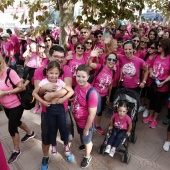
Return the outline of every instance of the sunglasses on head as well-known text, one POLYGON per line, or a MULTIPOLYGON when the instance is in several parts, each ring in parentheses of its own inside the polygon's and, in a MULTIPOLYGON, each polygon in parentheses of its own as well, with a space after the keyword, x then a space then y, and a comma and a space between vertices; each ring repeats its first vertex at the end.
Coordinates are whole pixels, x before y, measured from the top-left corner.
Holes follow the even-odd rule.
POLYGON ((84 50, 84 48, 82 47, 78 47, 75 49, 78 49, 81 50, 79 49, 84 50))
POLYGON ((45 46, 39 45, 38 46, 38 47, 45 48, 45 46))
POLYGON ((140 40, 131 40, 135 42, 140 42, 140 40))
POLYGON ((92 45, 92 42, 87 42, 89 41, 85 42, 85 44, 88 44, 92 45))
POLYGON ((117 59, 109 58, 106 59, 110 62, 112 62, 116 63, 117 61, 117 59))
POLYGON ((81 34, 86 34, 88 32, 81 32, 81 34))
POLYGON ((46 41, 51 41, 51 39, 47 39, 44 41, 48 42, 46 41))

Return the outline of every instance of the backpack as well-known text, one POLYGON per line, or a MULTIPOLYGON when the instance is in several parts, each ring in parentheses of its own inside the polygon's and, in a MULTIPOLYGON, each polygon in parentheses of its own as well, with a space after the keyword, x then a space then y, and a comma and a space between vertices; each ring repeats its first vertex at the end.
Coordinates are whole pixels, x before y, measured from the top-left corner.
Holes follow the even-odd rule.
POLYGON ((99 73, 100 73, 103 68, 103 66, 102 64, 99 70, 98 70, 96 74, 91 74, 88 80, 89 83, 92 84, 96 78, 99 73))
POLYGON ((91 87, 88 91, 86 95, 86 103, 90 97, 91 92, 95 91, 97 94, 98 98, 98 102, 96 115, 98 115, 100 113, 101 109, 101 97, 97 90, 93 87, 91 87))
MULTIPOLYGON (((32 95, 33 90, 31 89, 26 89, 26 90, 21 92, 18 94, 16 94, 21 103, 21 104, 23 108, 23 109, 28 110, 32 109, 35 105, 35 99, 32 95)), ((13 88, 16 88, 16 86, 12 81, 9 75, 11 70, 9 67, 7 70, 7 76, 5 80, 6 85, 7 83, 8 78, 13 88)))

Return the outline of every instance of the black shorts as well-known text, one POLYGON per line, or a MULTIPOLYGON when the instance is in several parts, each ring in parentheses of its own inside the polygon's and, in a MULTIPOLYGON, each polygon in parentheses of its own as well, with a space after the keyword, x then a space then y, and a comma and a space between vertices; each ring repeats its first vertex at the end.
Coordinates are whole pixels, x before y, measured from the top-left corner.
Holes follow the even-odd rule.
POLYGON ((89 133, 86 137, 83 133, 83 130, 85 129, 83 129, 78 126, 77 127, 78 134, 80 134, 80 137, 81 143, 85 145, 90 143, 92 141, 92 137, 94 129, 93 125, 89 130, 89 133))

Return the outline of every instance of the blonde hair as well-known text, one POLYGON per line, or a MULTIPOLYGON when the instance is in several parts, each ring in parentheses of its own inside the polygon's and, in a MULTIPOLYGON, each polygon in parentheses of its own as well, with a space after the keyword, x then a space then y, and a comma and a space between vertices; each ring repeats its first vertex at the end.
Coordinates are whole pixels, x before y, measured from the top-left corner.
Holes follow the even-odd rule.
POLYGON ((0 67, 1 69, 6 67, 6 64, 4 59, 0 53, 0 67))
POLYGON ((114 45, 115 45, 117 41, 115 39, 111 39, 109 43, 105 44, 105 53, 106 55, 110 53, 111 51, 109 48, 114 45))

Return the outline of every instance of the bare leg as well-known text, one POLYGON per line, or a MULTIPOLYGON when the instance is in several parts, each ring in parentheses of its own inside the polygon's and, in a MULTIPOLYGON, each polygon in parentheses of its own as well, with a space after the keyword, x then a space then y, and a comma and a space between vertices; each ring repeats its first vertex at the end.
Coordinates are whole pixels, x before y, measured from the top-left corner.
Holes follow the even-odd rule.
POLYGON ((42 143, 42 150, 45 157, 48 157, 49 155, 49 151, 50 145, 46 145, 42 143))
POLYGON ((101 123, 102 116, 96 116, 96 127, 100 126, 100 121, 101 123))
POLYGON ((32 132, 31 131, 23 121, 22 123, 19 127, 23 130, 28 134, 32 132))
POLYGON ((15 136, 12 137, 13 142, 14 146, 14 150, 18 150, 19 146, 20 137, 18 133, 15 133, 15 136))
POLYGON ((91 141, 90 143, 85 145, 85 157, 88 158, 89 158, 91 153, 92 147, 93 145, 91 141))
POLYGON ((152 118, 154 115, 154 110, 150 110, 149 114, 152 118))
POLYGON ((159 114, 155 112, 153 118, 155 120, 157 120, 158 115, 159 114))

